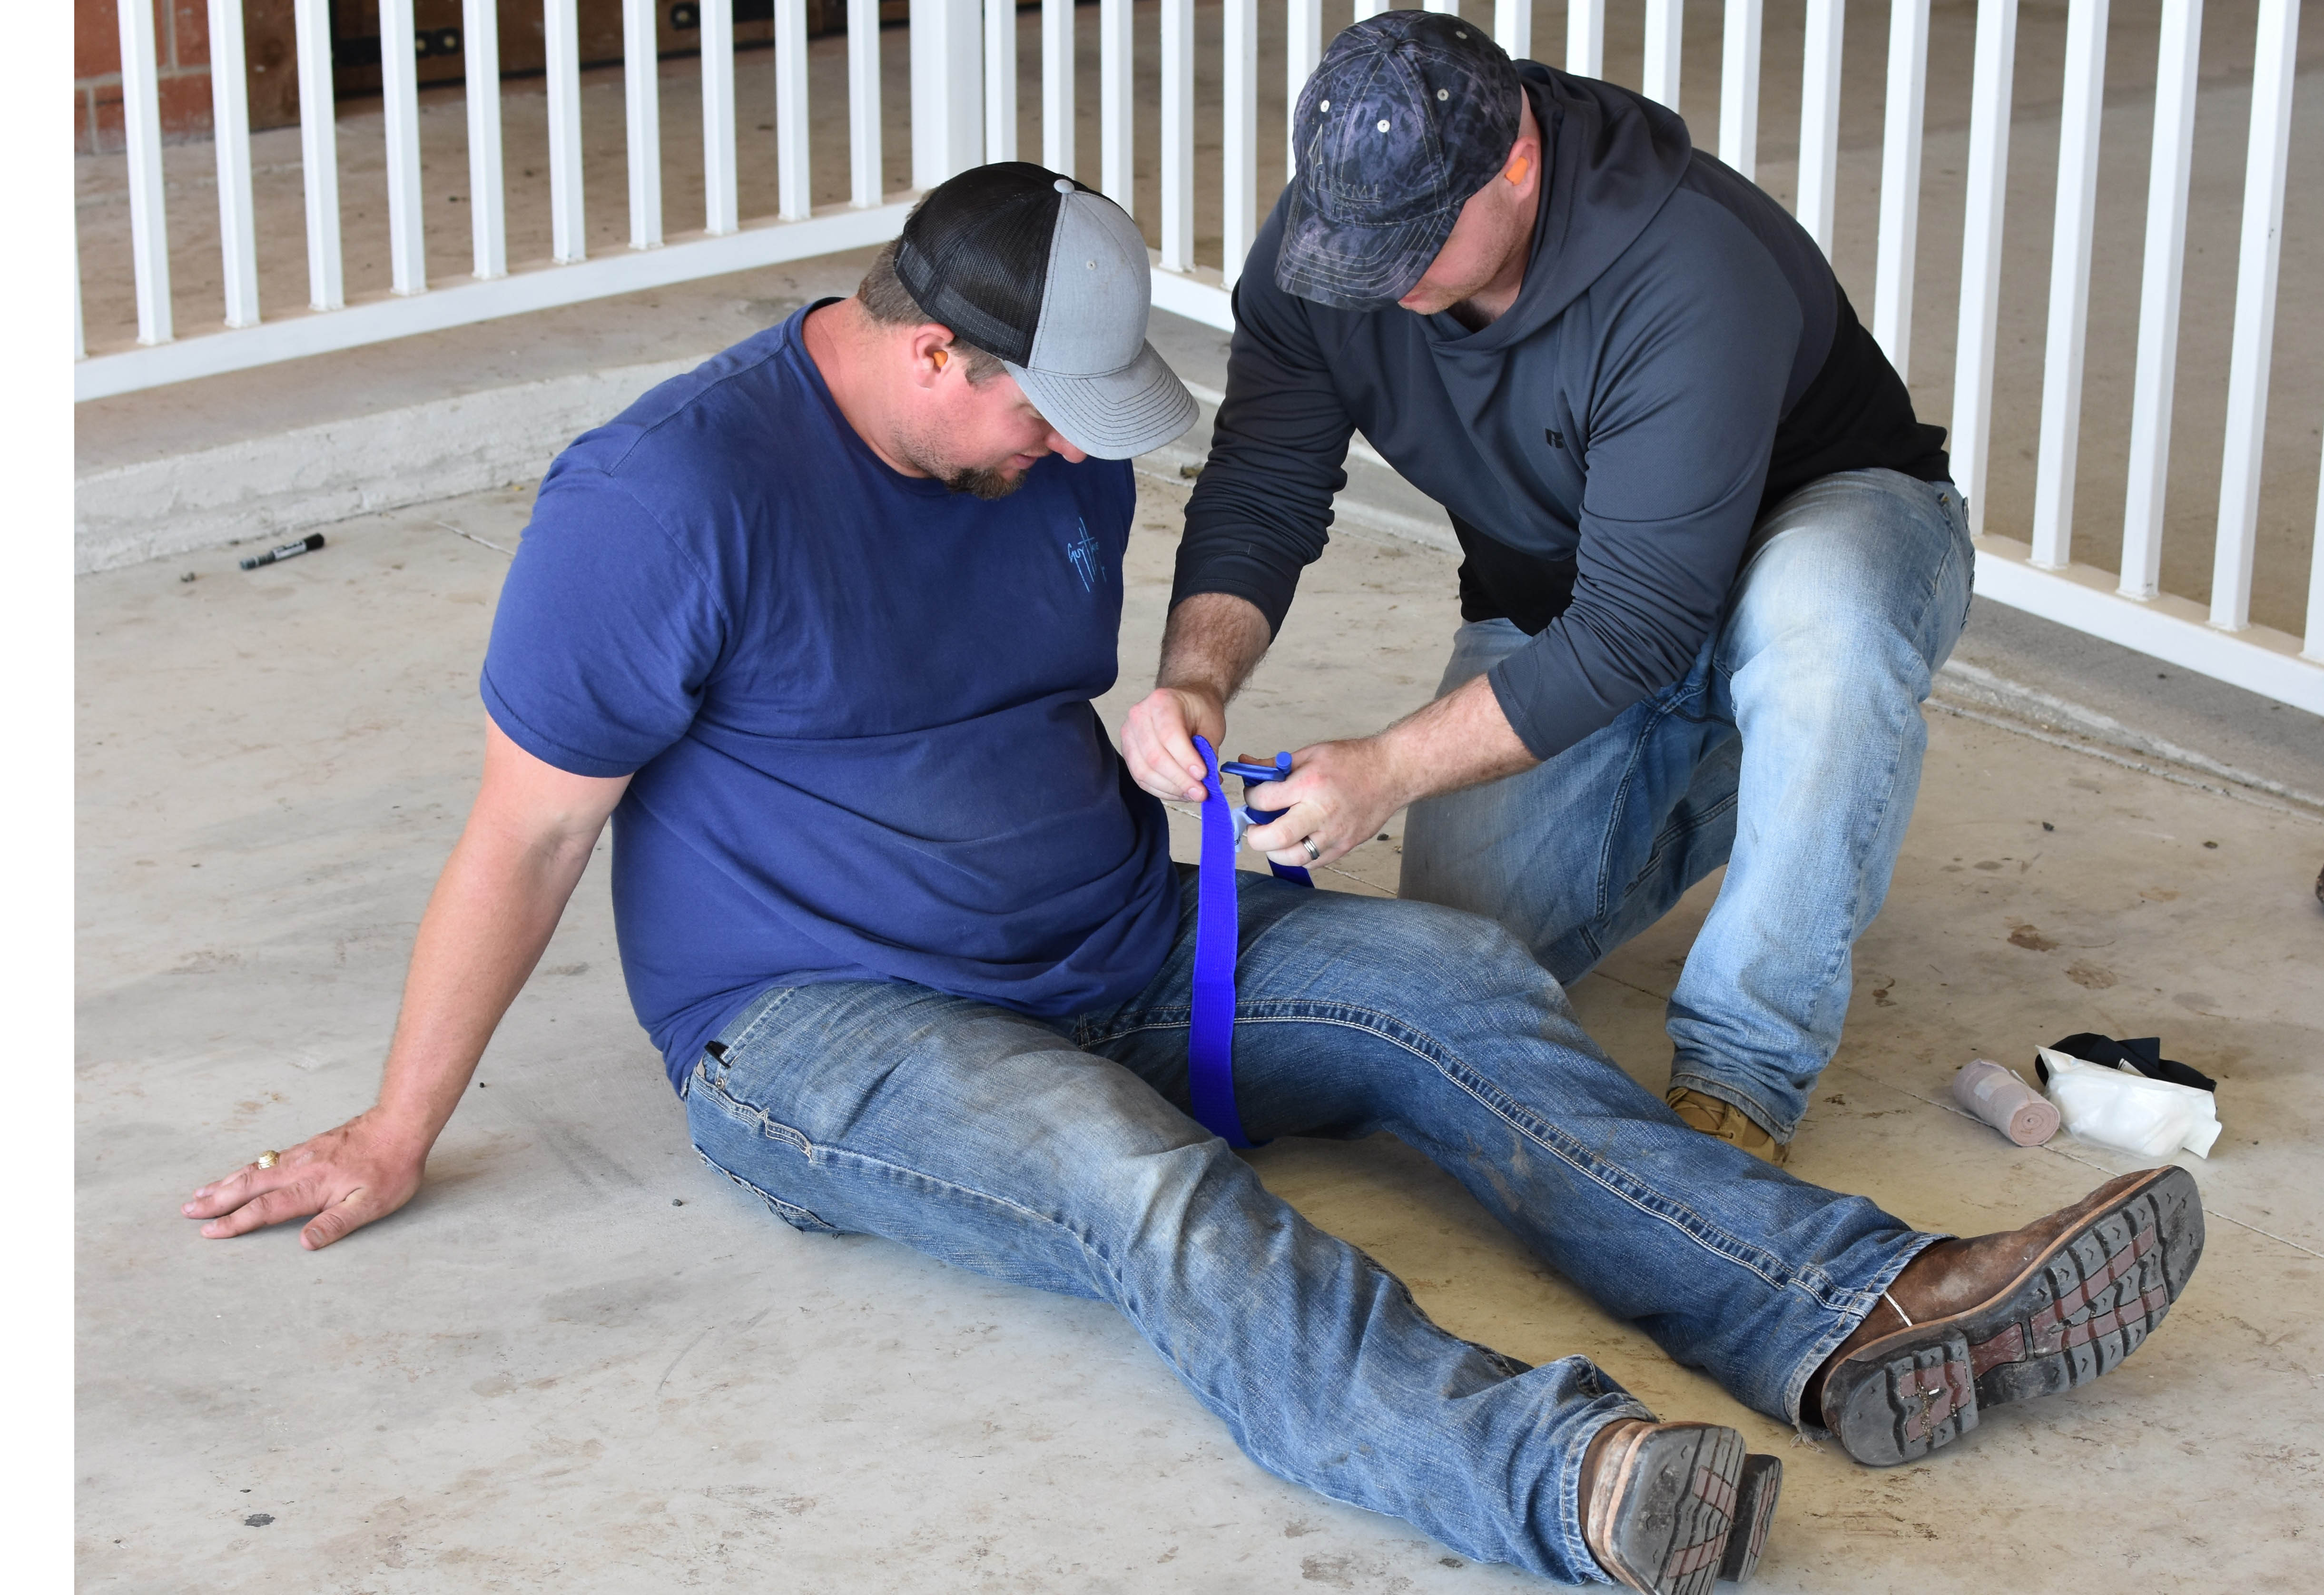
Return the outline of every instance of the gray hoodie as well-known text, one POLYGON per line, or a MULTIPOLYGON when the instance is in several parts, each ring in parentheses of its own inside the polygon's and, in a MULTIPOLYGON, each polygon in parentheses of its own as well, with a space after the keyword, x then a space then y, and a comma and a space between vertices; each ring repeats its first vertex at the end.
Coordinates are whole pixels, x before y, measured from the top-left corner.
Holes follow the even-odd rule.
POLYGON ((1449 315, 1340 311, 1284 293, 1274 278, 1283 207, 1262 227, 1238 286, 1226 398, 1187 514, 1172 604, 1205 591, 1246 597, 1278 628, 1302 569, 1322 552, 1351 429, 1447 511, 1462 547, 1462 611, 1470 621, 1506 615, 1534 636, 1489 676, 1503 711, 1536 758, 1550 758, 1686 673, 1720 616, 1753 526, 1766 506, 1829 472, 1880 466, 1933 482, 1947 476, 1941 429, 1917 423, 1904 386, 1858 321, 1815 244, 1770 197, 1692 143, 1678 115, 1627 90, 1526 61, 1517 67, 1543 134, 1546 185, 1524 287, 1508 314, 1475 333, 1449 315))

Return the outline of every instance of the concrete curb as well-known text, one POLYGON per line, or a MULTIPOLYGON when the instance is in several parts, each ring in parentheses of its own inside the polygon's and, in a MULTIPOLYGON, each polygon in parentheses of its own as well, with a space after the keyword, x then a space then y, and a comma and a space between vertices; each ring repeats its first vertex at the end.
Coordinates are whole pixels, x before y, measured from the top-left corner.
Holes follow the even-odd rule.
POLYGON ((516 384, 91 473, 76 483, 75 570, 84 574, 236 541, 278 541, 344 520, 521 482, 538 475, 573 437, 616 414, 652 385, 696 367, 703 355, 516 384))
MULTIPOLYGON (((76 483, 75 571, 85 574, 230 543, 280 541, 357 516, 403 508, 532 479, 575 437, 620 412, 641 393, 711 357, 708 353, 492 389, 88 473, 76 483)), ((1334 503, 1336 530, 1356 536, 1458 552, 1451 530, 1343 493, 1334 503)), ((1180 467, 1201 466, 1205 453, 1176 443, 1139 459, 1139 469, 1157 480, 1185 486, 1180 467)))

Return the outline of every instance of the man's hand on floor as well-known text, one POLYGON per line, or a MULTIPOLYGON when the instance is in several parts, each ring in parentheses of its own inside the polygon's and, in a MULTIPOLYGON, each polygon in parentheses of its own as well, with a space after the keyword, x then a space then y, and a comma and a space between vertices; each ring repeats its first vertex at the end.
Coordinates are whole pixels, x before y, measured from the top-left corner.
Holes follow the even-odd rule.
POLYGON ((186 1217, 207 1220, 199 1232, 209 1239, 227 1238, 295 1218, 312 1217, 300 1236, 303 1248, 316 1250, 405 1205, 420 1188, 428 1143, 390 1131, 368 1112, 281 1153, 271 1169, 251 1165, 198 1190, 181 1210, 186 1217))

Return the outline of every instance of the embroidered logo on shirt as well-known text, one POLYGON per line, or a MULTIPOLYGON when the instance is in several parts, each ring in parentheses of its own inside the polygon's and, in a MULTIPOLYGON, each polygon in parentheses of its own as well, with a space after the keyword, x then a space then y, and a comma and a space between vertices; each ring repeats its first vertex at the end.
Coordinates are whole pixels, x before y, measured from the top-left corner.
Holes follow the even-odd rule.
POLYGON ((1081 580, 1085 591, 1092 591, 1106 578, 1107 571, 1102 558, 1102 547, 1088 531, 1084 523, 1077 517, 1076 525, 1080 531, 1079 539, 1067 546, 1067 556, 1081 580))
POLYGON ((1545 440, 1551 447, 1562 450, 1564 447, 1564 440, 1562 434, 1558 430, 1545 429, 1545 440))

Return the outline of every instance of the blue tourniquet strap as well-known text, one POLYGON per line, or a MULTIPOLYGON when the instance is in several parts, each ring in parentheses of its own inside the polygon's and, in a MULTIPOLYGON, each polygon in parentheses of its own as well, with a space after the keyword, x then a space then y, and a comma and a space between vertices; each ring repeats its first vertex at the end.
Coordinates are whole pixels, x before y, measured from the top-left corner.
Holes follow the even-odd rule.
MULTIPOLYGON (((1195 736, 1193 742, 1204 758, 1205 796, 1201 813, 1202 834, 1189 1045, 1191 1105, 1197 1120, 1237 1148, 1253 1146, 1242 1129, 1235 1100, 1231 1043, 1237 1002, 1234 973, 1240 940, 1234 862, 1239 844, 1232 811, 1224 795, 1216 752, 1205 738, 1195 736)), ((1277 875, 1312 886, 1306 871, 1271 865, 1277 875)), ((1265 824, 1275 816, 1250 809, 1254 823, 1265 824)), ((1278 759, 1278 765, 1287 772, 1288 759, 1278 759)))

